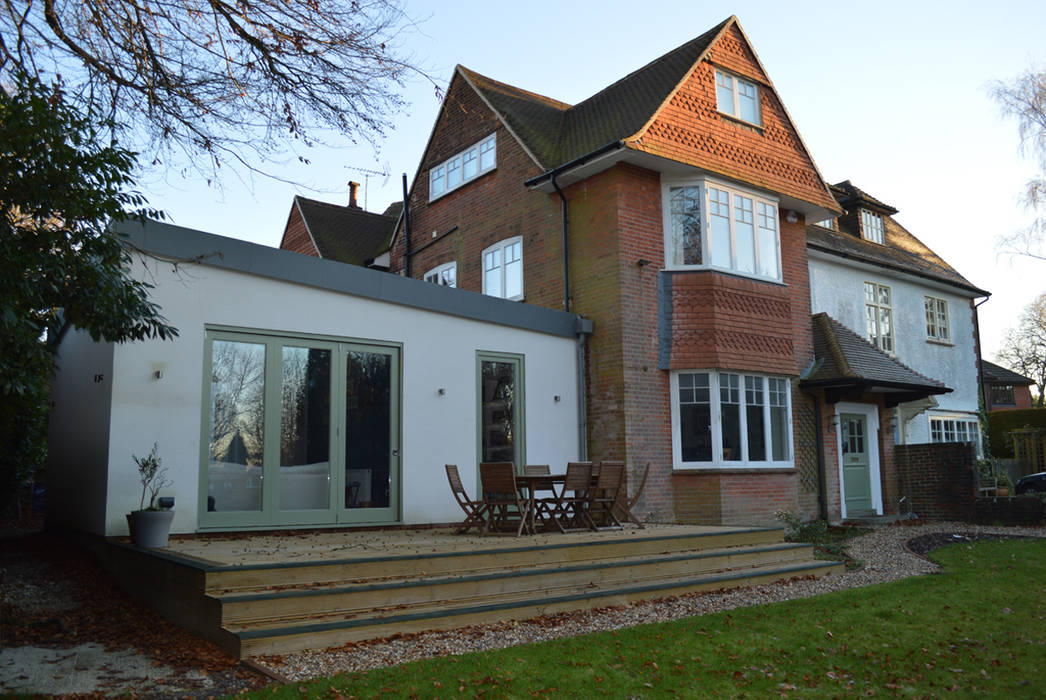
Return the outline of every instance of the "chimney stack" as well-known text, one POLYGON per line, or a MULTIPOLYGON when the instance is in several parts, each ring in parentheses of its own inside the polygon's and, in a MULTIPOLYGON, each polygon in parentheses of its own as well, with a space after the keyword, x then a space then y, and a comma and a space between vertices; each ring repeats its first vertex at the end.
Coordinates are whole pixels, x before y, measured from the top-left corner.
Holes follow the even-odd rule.
POLYGON ((360 183, 352 181, 348 183, 350 191, 349 207, 355 208, 359 208, 357 201, 357 191, 359 187, 360 183))

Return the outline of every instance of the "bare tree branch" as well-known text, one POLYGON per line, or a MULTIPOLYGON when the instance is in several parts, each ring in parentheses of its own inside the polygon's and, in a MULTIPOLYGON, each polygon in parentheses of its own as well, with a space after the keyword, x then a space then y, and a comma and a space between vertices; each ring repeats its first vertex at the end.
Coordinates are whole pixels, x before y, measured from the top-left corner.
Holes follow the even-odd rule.
POLYGON ((211 175, 223 165, 278 176, 263 165, 284 154, 295 140, 307 146, 328 142, 377 144, 388 127, 390 117, 406 106, 398 93, 408 79, 421 78, 437 85, 402 49, 400 41, 413 24, 396 0, 34 0, 0 0, 0 80, 9 80, 20 71, 65 86, 67 96, 114 116, 124 145, 147 153, 154 163, 175 160, 206 164, 211 175))
POLYGON ((1007 331, 1002 348, 995 356, 1004 365, 1017 372, 1034 380, 1038 389, 1037 407, 1042 408, 1044 404, 1044 390, 1046 390, 1046 293, 1040 295, 1022 311, 1018 327, 1007 331))

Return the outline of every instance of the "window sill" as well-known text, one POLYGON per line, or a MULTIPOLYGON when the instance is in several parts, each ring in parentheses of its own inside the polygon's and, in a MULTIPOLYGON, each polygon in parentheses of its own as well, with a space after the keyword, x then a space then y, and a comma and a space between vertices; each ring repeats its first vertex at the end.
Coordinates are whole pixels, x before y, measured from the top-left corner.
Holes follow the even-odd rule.
POLYGON ((794 466, 769 465, 764 467, 750 465, 736 466, 711 465, 706 467, 673 467, 673 475, 687 476, 711 473, 718 474, 752 475, 761 474, 790 474, 798 472, 794 466))
POLYGON ((764 134, 764 129, 763 125, 751 122, 724 112, 718 112, 719 116, 725 120, 732 123, 737 126, 741 127, 759 134, 764 134))
POLYGON ((443 198, 476 182, 491 173, 496 172, 497 166, 495 165, 494 167, 482 172, 471 178, 449 189, 445 190, 439 194, 433 197, 430 195, 428 202, 430 204, 443 198))
POLYGON ((740 279, 770 284, 785 287, 789 285, 780 279, 769 278, 722 268, 699 266, 667 266, 660 271, 674 274, 681 273, 716 273, 740 279))
POLYGON ((937 345, 947 347, 954 347, 954 343, 947 341, 938 340, 938 339, 927 338, 926 341, 929 344, 937 345))

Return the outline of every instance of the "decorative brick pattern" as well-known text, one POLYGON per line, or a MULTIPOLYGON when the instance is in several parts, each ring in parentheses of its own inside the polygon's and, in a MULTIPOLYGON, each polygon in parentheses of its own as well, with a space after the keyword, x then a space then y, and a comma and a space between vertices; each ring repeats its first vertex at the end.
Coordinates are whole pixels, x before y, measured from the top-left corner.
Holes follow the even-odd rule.
POLYGON ((780 101, 736 25, 730 27, 708 53, 707 59, 699 64, 688 79, 668 102, 634 145, 641 150, 693 165, 770 190, 833 209, 838 207, 825 187, 780 101), (759 88, 762 127, 755 127, 721 115, 717 108, 714 70, 717 65, 757 83, 759 88))

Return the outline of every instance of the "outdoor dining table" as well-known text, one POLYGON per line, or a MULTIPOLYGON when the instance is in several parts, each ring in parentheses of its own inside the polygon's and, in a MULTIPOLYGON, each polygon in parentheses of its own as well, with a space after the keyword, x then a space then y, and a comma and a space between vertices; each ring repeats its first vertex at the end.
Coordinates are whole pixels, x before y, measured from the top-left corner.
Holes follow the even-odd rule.
POLYGON ((566 474, 542 474, 538 475, 515 475, 517 488, 525 492, 525 496, 532 501, 531 514, 532 525, 536 527, 539 523, 547 525, 551 523, 552 513, 551 505, 557 500, 558 496, 556 485, 562 485, 566 478, 566 474), (547 491, 551 493, 551 498, 538 498, 536 494, 541 491, 547 491))

